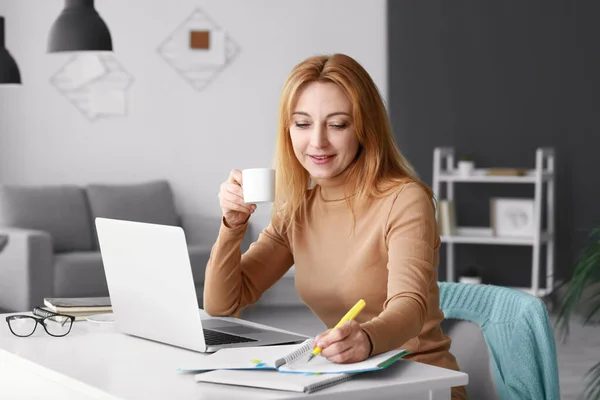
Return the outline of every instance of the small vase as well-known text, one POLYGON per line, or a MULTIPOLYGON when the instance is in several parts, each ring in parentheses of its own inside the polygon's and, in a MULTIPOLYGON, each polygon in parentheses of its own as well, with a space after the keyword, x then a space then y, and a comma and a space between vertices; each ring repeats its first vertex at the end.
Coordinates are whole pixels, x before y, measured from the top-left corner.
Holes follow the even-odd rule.
POLYGON ((475 166, 473 161, 459 161, 458 164, 458 170, 461 176, 470 176, 474 170, 475 166))
POLYGON ((461 276, 459 279, 460 284, 461 283, 472 284, 481 284, 481 277, 475 276, 461 276))

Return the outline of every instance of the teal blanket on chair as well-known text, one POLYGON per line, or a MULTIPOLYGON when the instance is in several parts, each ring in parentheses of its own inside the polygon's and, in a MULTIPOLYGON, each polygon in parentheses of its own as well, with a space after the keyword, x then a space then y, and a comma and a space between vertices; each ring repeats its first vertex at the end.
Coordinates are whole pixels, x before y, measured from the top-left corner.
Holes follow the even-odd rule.
POLYGON ((549 400, 560 399, 556 347, 552 329, 544 303, 536 297, 514 289, 487 285, 474 285, 457 283, 439 282, 440 292, 440 306, 446 318, 459 319, 471 321, 479 325, 489 349, 494 379, 500 398, 504 400, 549 400))

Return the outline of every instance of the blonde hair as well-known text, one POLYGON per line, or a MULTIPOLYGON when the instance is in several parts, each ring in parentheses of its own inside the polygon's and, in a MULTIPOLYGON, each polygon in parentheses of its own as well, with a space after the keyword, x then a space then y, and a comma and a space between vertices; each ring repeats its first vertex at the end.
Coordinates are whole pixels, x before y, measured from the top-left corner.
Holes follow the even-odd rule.
POLYGON ((417 182, 433 200, 432 190, 418 178, 413 168, 396 147, 386 109, 377 87, 365 69, 356 61, 347 55, 335 54, 310 57, 294 67, 284 84, 280 101, 278 127, 275 157, 276 181, 276 193, 273 212, 282 229, 289 229, 303 220, 304 210, 310 178, 309 174, 296 158, 290 136, 293 110, 300 90, 311 82, 332 82, 342 89, 352 104, 352 119, 359 145, 358 156, 348 168, 347 204, 354 222, 354 205, 363 204, 370 198, 383 196, 398 188, 399 183, 417 182))

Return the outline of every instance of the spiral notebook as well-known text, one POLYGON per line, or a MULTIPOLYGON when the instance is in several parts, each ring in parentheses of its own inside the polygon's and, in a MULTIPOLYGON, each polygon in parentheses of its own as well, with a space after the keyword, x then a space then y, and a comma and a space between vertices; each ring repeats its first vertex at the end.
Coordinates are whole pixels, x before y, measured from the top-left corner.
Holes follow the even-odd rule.
POLYGON ((361 362, 345 364, 334 363, 321 356, 317 356, 308 363, 308 358, 313 349, 314 339, 309 339, 302 343, 297 345, 268 346, 221 349, 215 353, 204 357, 196 361, 195 365, 184 368, 179 368, 179 372, 197 372, 215 370, 277 370, 281 373, 292 373, 302 374, 313 373, 324 374, 357 373, 384 369, 392 363, 408 354, 408 351, 402 349, 389 351, 369 358, 361 362))
POLYGON ((284 374, 271 370, 215 370, 194 375, 196 382, 202 382, 224 384, 239 386, 262 388, 298 392, 311 393, 348 380, 353 375, 347 374, 284 374))

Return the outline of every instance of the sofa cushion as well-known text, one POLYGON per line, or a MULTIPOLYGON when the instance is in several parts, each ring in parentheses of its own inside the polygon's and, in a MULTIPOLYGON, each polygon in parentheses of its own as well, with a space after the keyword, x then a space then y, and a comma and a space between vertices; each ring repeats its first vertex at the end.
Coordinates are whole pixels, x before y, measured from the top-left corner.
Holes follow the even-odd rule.
MULTIPOLYGON (((53 297, 93 297, 108 296, 109 292, 100 251, 91 251, 89 252, 77 252, 57 254, 54 259, 54 292, 53 297)), ((204 278, 206 267, 212 246, 196 245, 189 245, 188 248, 198 302, 202 307, 204 278)))
POLYGON ((88 252, 74 252, 55 255, 54 268, 54 295, 51 297, 97 297, 108 296, 108 289, 101 256, 100 252, 94 251, 88 252))
POLYGON ((45 231, 51 235, 55 252, 76 251, 84 251, 93 249, 92 234, 93 230, 89 217, 89 210, 83 189, 73 186, 27 186, 5 185, 0 187, 0 226, 6 226, 45 231))
MULTIPOLYGON (((139 184, 123 185, 102 185, 96 184, 87 186, 87 193, 93 221, 96 217, 101 217, 166 225, 181 225, 177 214, 171 189, 168 181, 153 181, 139 184)), ((94 242, 95 249, 99 248, 96 234, 94 242)))

